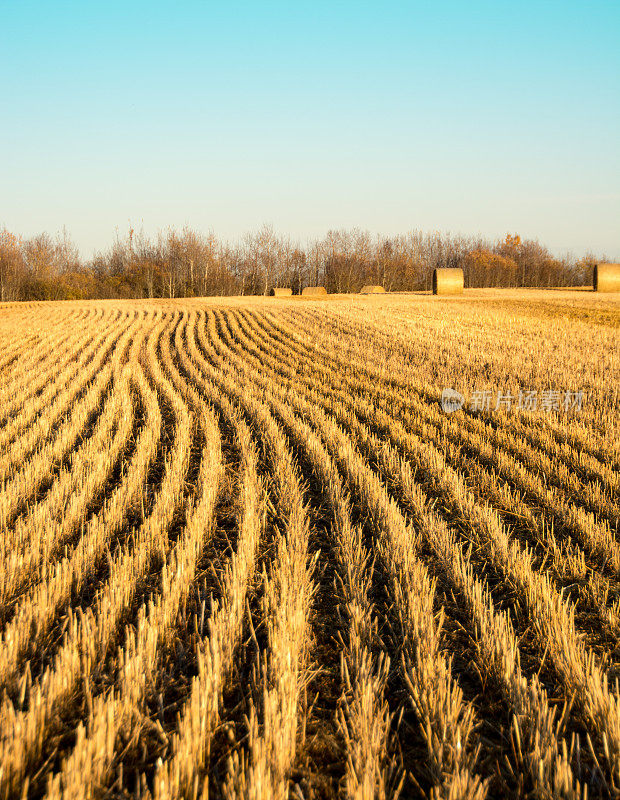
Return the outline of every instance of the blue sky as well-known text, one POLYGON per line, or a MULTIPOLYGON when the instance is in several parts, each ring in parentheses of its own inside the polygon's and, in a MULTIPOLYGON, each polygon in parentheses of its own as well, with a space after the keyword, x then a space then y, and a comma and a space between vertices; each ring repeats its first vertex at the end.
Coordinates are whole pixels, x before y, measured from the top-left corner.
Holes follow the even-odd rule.
POLYGON ((132 225, 149 233, 170 225, 188 225, 232 240, 265 223, 303 242, 330 229, 355 226, 388 235, 414 228, 500 236, 509 230, 540 239, 558 253, 592 251, 620 260, 620 3, 616 2, 288 2, 37 2, 0 0, 0 224, 24 235, 66 227, 87 257, 132 225))

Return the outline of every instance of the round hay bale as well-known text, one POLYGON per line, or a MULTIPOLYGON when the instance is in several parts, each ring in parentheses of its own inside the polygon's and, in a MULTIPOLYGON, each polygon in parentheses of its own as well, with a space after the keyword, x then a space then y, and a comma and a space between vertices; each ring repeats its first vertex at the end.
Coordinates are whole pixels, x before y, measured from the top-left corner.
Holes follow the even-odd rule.
POLYGON ((594 273, 593 277, 594 291, 601 292, 620 292, 620 263, 599 263, 594 266, 594 273))
POLYGON ((274 287, 271 291, 272 296, 279 297, 292 296, 293 292, 291 287, 274 287))
POLYGON ((302 292, 302 296, 317 296, 326 295, 328 290, 323 286, 316 286, 314 287, 307 287, 303 288, 302 292))
POLYGON ((381 294, 386 293, 385 287, 378 285, 366 285, 360 290, 360 294, 381 294))
POLYGON ((464 280, 463 270, 459 268, 439 268, 433 270, 433 294, 438 295, 448 295, 463 294, 464 280))

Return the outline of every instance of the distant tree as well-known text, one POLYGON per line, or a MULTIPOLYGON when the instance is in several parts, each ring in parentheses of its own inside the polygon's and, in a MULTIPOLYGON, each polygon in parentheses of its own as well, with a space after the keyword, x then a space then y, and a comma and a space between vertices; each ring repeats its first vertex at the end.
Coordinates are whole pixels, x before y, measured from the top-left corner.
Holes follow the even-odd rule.
POLYGON ((484 239, 415 230, 395 237, 372 237, 366 230, 331 230, 320 240, 310 241, 305 248, 278 234, 267 224, 257 232, 247 234, 239 244, 223 244, 212 233, 206 236, 187 227, 180 231, 170 228, 153 238, 131 228, 125 236, 117 234, 109 250, 97 253, 89 263, 81 264, 78 251, 65 230, 54 239, 44 232, 25 241, 5 230, 0 230, 0 300, 84 298, 149 298, 268 293, 275 286, 291 286, 296 293, 308 285, 325 285, 330 292, 357 292, 364 283, 380 284, 390 291, 414 291, 430 288, 433 269, 440 267, 463 267, 467 286, 563 286, 588 284, 596 258, 591 254, 578 261, 555 258, 544 245, 511 232, 494 244, 484 239))
MULTIPOLYGON (((593 276, 594 267, 599 261, 592 253, 588 253, 573 265, 571 272, 572 279, 571 282, 572 285, 583 285, 591 283, 593 276)), ((608 259, 604 257, 600 261, 606 261, 608 259)))
POLYGON ((12 301, 22 299, 20 295, 25 275, 25 267, 21 248, 22 243, 20 238, 3 228, 0 232, 0 302, 12 301))
POLYGON ((476 249, 467 254, 464 261, 464 269, 466 281, 466 285, 488 287, 492 286, 505 287, 516 286, 518 266, 514 259, 495 253, 488 249, 476 249))

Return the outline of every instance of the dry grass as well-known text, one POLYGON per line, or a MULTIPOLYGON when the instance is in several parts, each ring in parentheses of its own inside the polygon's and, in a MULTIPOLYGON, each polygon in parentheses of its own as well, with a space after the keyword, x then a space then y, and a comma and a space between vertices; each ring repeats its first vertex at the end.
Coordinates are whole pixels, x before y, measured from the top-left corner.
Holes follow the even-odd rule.
POLYGON ((10 305, 0 311, 0 798, 285 798, 498 797, 576 798, 620 796, 620 710, 617 638, 620 631, 620 431, 618 409, 620 300, 588 292, 469 290, 448 307, 425 294, 325 297, 321 304, 247 299, 10 305), (582 411, 505 409, 441 411, 441 391, 446 385, 459 391, 584 390, 582 411))

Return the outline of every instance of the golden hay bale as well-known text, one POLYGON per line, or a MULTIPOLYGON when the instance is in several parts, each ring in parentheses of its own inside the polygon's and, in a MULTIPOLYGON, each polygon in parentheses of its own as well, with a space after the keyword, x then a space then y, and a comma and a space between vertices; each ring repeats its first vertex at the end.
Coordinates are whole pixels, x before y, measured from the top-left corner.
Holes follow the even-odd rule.
POLYGON ((291 287, 274 287, 271 291, 272 296, 279 297, 292 296, 293 292, 291 287))
POLYGON ((459 268, 438 268, 433 271, 433 294, 440 295, 453 295, 463 293, 464 283, 464 279, 463 270, 459 268))
POLYGON ((303 296, 311 296, 326 295, 327 291, 324 286, 317 286, 315 287, 307 287, 303 288, 302 293, 303 296))
POLYGON ((620 263, 599 263, 594 266, 594 273, 593 277, 594 291, 601 292, 620 292, 620 263))
POLYGON ((361 288, 360 294, 379 294, 386 293, 385 287, 378 285, 366 285, 361 288))

